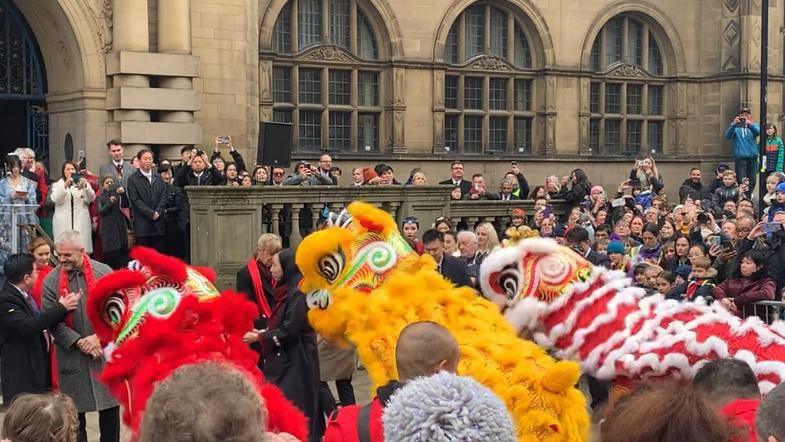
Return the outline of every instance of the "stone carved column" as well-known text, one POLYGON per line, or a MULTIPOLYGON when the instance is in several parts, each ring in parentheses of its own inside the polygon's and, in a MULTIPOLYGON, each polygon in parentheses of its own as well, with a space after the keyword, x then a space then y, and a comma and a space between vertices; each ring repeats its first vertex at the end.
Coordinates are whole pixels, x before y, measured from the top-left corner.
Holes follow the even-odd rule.
MULTIPOLYGON (((113 51, 149 52, 148 7, 147 0, 115 0, 113 4, 113 24, 112 29, 113 51)), ((128 87, 148 88, 150 84, 148 76, 142 75, 119 74, 112 77, 113 88, 128 87)), ((150 121, 150 112, 143 110, 126 110, 118 109, 113 111, 113 121, 134 121, 145 122, 150 121)))
POLYGON ((557 112, 556 111, 556 97, 557 89, 555 76, 546 76, 540 84, 544 85, 543 90, 544 104, 538 114, 541 142, 539 150, 539 154, 552 155, 557 153, 555 142, 556 128, 555 128, 557 112))
POLYGON ((445 70, 434 70, 433 85, 433 116, 434 120, 433 135, 433 153, 437 155, 441 155, 445 153, 444 131, 445 106, 444 99, 445 70))
POLYGON ((405 124, 404 120, 406 107, 405 102, 405 68, 393 68, 389 70, 390 84, 392 88, 389 104, 386 110, 390 115, 389 121, 391 128, 390 139, 393 153, 400 154, 406 153, 405 140, 405 124))
POLYGON ((581 78, 579 84, 580 109, 579 112, 579 150, 578 154, 584 156, 590 156, 596 153, 591 151, 589 140, 589 124, 591 115, 590 102, 590 98, 591 80, 587 78, 581 78))

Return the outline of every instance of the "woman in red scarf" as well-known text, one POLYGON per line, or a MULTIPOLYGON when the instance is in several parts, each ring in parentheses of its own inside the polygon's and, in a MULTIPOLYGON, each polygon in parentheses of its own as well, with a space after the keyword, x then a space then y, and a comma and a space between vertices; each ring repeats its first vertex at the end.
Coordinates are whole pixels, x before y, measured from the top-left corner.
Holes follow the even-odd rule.
MULTIPOLYGON (((32 291, 31 295, 39 306, 43 305, 42 302, 42 293, 43 283, 46 277, 53 268, 51 262, 51 247, 47 241, 43 237, 38 237, 32 241, 29 247, 30 254, 35 258, 35 267, 38 272, 38 276, 32 291)), ((56 391, 59 387, 57 374, 56 357, 53 343, 50 341, 49 352, 49 357, 51 369, 51 381, 52 389, 56 391)))

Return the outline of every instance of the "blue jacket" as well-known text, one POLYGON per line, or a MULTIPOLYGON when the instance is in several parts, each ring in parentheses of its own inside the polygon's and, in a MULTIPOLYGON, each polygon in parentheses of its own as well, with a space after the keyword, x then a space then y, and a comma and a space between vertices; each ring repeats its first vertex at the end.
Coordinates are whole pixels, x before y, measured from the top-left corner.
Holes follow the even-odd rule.
POLYGON ((744 126, 732 124, 726 130, 724 134, 724 138, 733 140, 734 152, 734 158, 741 159, 750 159, 757 158, 759 154, 759 149, 755 138, 759 136, 760 132, 760 127, 758 123, 753 123, 748 126, 744 126))

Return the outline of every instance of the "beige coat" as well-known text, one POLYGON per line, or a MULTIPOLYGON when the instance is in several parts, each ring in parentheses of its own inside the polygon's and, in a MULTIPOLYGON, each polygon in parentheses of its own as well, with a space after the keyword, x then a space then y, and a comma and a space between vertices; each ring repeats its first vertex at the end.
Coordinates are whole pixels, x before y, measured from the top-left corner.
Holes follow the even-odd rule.
POLYGON ((92 224, 89 209, 90 205, 95 199, 95 191, 88 185, 83 189, 76 186, 66 187, 62 179, 52 184, 50 196, 55 205, 53 220, 53 229, 54 239, 64 232, 70 230, 78 231, 87 253, 91 254, 93 250, 92 241, 92 224))
POLYGON ((354 348, 344 349, 330 344, 319 336, 318 343, 318 347, 320 371, 320 381, 327 382, 338 380, 350 380, 356 368, 357 360, 357 355, 354 348))

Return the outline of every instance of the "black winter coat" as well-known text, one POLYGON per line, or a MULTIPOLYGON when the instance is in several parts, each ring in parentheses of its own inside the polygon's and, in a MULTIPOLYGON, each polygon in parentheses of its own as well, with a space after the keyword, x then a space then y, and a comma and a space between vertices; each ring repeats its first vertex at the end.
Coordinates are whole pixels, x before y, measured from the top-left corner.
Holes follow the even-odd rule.
POLYGON ((43 393, 51 389, 51 380, 49 356, 44 330, 54 326, 65 318, 67 311, 58 302, 54 308, 44 310, 39 306, 41 313, 36 317, 30 306, 21 293, 7 281, 0 292, 0 375, 2 379, 3 402, 7 404, 17 395, 23 393, 43 393))
POLYGON ((111 193, 103 192, 97 198, 97 206, 100 217, 101 217, 99 231, 104 252, 109 252, 128 249, 127 222, 125 215, 121 212, 121 205, 125 198, 117 197, 116 202, 111 202, 111 193))

